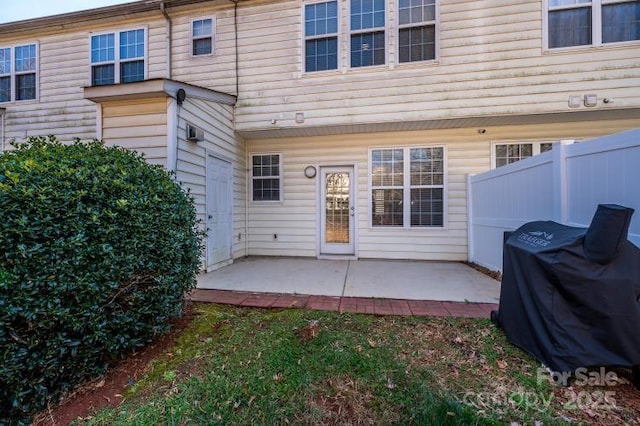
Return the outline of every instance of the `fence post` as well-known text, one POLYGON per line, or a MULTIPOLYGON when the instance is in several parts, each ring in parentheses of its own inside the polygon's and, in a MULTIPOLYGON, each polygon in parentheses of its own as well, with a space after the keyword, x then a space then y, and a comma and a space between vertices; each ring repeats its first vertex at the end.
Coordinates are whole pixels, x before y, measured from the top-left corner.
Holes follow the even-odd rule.
POLYGON ((562 140, 553 146, 553 175, 554 207, 553 212, 554 220, 559 223, 566 224, 568 220, 568 205, 567 182, 567 172, 566 168, 567 146, 573 144, 574 140, 562 140))

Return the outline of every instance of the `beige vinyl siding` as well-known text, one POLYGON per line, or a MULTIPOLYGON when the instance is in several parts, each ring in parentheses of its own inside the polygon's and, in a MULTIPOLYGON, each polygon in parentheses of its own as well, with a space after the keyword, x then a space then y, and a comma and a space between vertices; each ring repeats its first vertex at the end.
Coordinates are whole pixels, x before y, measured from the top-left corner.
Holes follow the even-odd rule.
POLYGON ((165 96, 146 99, 108 102, 102 104, 103 139, 106 144, 119 146, 142 153, 146 160, 151 163, 166 166, 167 150, 167 98, 165 96))
MULTIPOLYGON (((239 9, 239 43, 241 95, 236 116, 238 130, 244 132, 261 129, 284 127, 322 126, 374 122, 413 121, 478 116, 529 114, 570 111, 567 104, 569 95, 597 94, 600 100, 596 109, 639 107, 640 67, 638 61, 639 44, 550 52, 544 52, 542 42, 542 2, 525 0, 505 2, 496 0, 439 1, 438 48, 439 58, 437 62, 398 64, 396 60, 397 29, 393 23, 398 0, 388 0, 388 19, 391 23, 388 33, 387 66, 349 69, 347 22, 341 22, 340 58, 341 68, 336 72, 303 73, 302 7, 300 2, 290 1, 270 5, 250 3, 239 9), (296 124, 294 118, 297 111, 305 112, 305 124, 296 124), (601 102, 604 97, 614 98, 616 103, 606 105, 601 102)), ((341 8, 348 14, 348 2, 339 2, 341 8)))
POLYGON ((197 214, 203 226, 206 222, 206 156, 210 154, 233 164, 233 258, 246 255, 245 208, 246 190, 244 141, 235 136, 233 129, 233 108, 228 105, 219 104, 189 97, 179 109, 179 119, 177 132, 178 138, 178 150, 176 174, 178 181, 190 188, 191 193, 194 197, 197 214), (204 141, 194 143, 186 140, 186 128, 187 122, 204 130, 204 141))
POLYGON ((172 72, 174 79, 229 94, 236 94, 235 63, 235 41, 233 9, 226 5, 222 8, 203 5, 197 9, 179 13, 175 13, 173 19, 172 72), (202 19, 212 17, 215 21, 215 31, 213 39, 213 51, 212 55, 192 56, 191 23, 194 19, 202 19))
POLYGON ((303 138, 283 138, 246 141, 249 154, 277 152, 283 155, 283 201, 278 203, 249 202, 249 255, 318 256, 318 178, 308 179, 303 174, 305 166, 355 165, 357 174, 356 233, 357 255, 361 258, 444 260, 462 261, 467 259, 467 208, 466 175, 490 170, 492 143, 496 141, 586 139, 632 127, 632 120, 521 126, 509 126, 490 128, 482 135, 474 128, 424 131, 349 135, 303 138), (445 229, 384 229, 370 227, 369 149, 377 147, 401 147, 405 146, 444 146, 446 158, 446 189, 447 201, 445 229))
POLYGON ((38 79, 39 99, 31 101, 0 104, 0 107, 6 108, 5 131, 5 141, 15 140, 22 141, 28 136, 53 135, 64 141, 69 141, 77 137, 83 139, 91 139, 96 137, 96 104, 83 98, 83 87, 90 85, 90 36, 92 32, 116 31, 142 27, 147 28, 147 65, 149 78, 166 78, 166 43, 164 18, 159 13, 140 17, 135 20, 123 19, 116 21, 92 22, 91 26, 65 31, 58 27, 52 27, 49 33, 39 33, 32 36, 24 35, 19 38, 6 38, 0 35, 0 46, 24 43, 38 43, 38 79))

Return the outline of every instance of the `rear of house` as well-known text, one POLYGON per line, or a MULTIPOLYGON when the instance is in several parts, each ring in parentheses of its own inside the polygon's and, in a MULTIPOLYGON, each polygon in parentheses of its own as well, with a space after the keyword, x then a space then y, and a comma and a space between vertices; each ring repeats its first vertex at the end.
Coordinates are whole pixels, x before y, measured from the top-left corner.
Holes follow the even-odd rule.
POLYGON ((629 17, 640 14, 640 2, 596 0, 589 3, 521 0, 456 0, 244 1, 240 2, 177 0, 135 3, 61 16, 0 25, 0 49, 6 61, 0 77, 15 90, 0 96, 2 142, 50 132, 61 137, 97 138, 144 152, 149 160, 169 168, 194 193, 199 215, 209 230, 205 267, 211 270, 246 255, 445 260, 467 260, 467 176, 551 149, 560 140, 581 140, 640 126, 640 24, 629 17))

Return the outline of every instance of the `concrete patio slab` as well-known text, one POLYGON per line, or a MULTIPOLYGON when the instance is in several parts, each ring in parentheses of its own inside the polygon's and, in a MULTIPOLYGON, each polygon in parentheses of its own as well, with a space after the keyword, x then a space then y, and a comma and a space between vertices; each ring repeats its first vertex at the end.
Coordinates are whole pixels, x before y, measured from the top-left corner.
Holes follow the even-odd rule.
POLYGON ((495 303, 499 302, 499 282, 461 263, 455 262, 366 260, 365 260, 358 260, 350 263, 343 296, 348 296, 424 300, 495 303))
MULTIPOLYGON (((322 260, 303 258, 287 258, 255 257, 235 261, 233 264, 198 277, 198 288, 242 292, 339 297, 349 298, 348 306, 339 306, 339 299, 289 300, 277 300, 270 297, 247 297, 240 303, 264 307, 291 303, 297 305, 310 303, 321 308, 338 308, 360 312, 369 312, 373 309, 378 313, 386 312, 398 314, 412 310, 408 305, 369 304, 360 298, 420 300, 485 303, 493 304, 499 301, 499 282, 459 262, 405 261, 379 260, 322 260)), ((438 309, 447 309, 440 305, 438 309)))
POLYGON ((198 288, 203 289, 231 290, 238 291, 335 296, 342 296, 348 265, 348 261, 321 260, 300 258, 274 258, 257 257, 238 260, 230 265, 209 273, 201 274, 198 278, 198 288))

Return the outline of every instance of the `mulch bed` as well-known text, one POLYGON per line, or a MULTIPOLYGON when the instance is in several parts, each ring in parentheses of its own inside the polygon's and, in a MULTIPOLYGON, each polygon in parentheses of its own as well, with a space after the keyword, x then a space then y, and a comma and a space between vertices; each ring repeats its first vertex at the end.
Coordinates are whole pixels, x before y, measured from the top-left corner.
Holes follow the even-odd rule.
POLYGON ((125 399, 124 394, 128 385, 134 382, 143 374, 148 363, 170 349, 174 344, 176 340, 193 319, 194 315, 193 305, 188 301, 183 317, 176 319, 173 323, 170 331, 139 351, 130 354, 107 371, 105 375, 81 386, 70 393, 63 396, 57 404, 50 406, 34 417, 33 425, 66 425, 75 420, 82 419, 90 415, 92 411, 108 406, 115 407, 121 404, 125 399))

